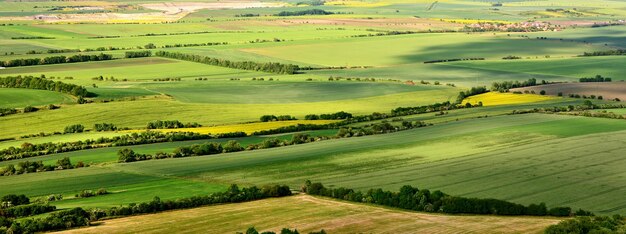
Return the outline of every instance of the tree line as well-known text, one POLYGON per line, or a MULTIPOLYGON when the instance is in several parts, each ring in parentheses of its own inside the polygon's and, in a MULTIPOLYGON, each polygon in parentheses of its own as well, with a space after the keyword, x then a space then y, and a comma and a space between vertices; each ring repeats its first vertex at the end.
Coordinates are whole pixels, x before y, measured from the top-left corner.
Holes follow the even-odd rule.
POLYGON ((92 139, 70 142, 64 142, 52 143, 52 142, 36 144, 25 143, 20 147, 9 147, 0 151, 0 161, 7 161, 17 159, 33 157, 88 149, 110 147, 149 144, 166 142, 183 141, 207 139, 223 138, 244 137, 248 134, 241 132, 226 133, 213 135, 188 132, 172 132, 164 133, 156 131, 146 131, 148 132, 135 133, 107 138, 103 137, 96 139, 92 139))
POLYGON ((579 82, 611 82, 612 80, 612 78, 608 77, 604 77, 600 75, 596 75, 595 77, 584 77, 579 79, 579 82))
POLYGON ((434 60, 424 61, 423 63, 427 64, 432 63, 440 63, 447 62, 464 61, 482 60, 485 60, 485 58, 480 58, 476 57, 478 58, 458 58, 448 59, 434 60))
MULTIPOLYGON (((281 228, 280 234, 300 234, 300 233, 297 229, 293 229, 293 230, 287 228, 283 228, 282 230, 281 228)), ((251 227, 246 230, 245 234, 259 234, 259 230, 258 232, 257 229, 253 227, 251 227)), ((310 232, 307 234, 326 234, 326 231, 322 229, 322 230, 315 232, 310 232)), ((263 231, 265 232, 261 232, 261 234, 276 234, 275 232, 269 231, 263 231)), ((235 234, 243 234, 245 233, 238 232, 235 234)))
POLYGON ((260 188, 255 186, 240 189, 237 185, 233 184, 224 192, 219 192, 202 196, 197 196, 173 200, 162 201, 159 197, 154 197, 152 201, 133 204, 126 206, 114 207, 106 209, 100 209, 96 208, 88 210, 79 207, 68 210, 63 210, 51 213, 43 218, 28 218, 17 221, 17 220, 0 217, 0 233, 10 233, 17 234, 42 232, 60 230, 64 230, 77 227, 88 226, 91 221, 95 221, 113 217, 120 217, 143 214, 153 213, 171 210, 192 208, 209 205, 231 203, 237 203, 263 199, 273 197, 281 197, 293 195, 290 189, 287 185, 267 185, 260 188))
POLYGON ((577 217, 573 219, 568 219, 562 221, 557 224, 549 226, 544 232, 546 234, 556 234, 573 233, 580 234, 603 233, 609 234, 610 233, 624 233, 624 230, 626 230, 626 220, 623 216, 619 215, 615 215, 611 216, 587 216, 577 217))
POLYGON ((296 118, 290 115, 281 115, 277 116, 273 115, 264 115, 260 117, 260 121, 263 122, 282 121, 297 120, 296 118))
MULTIPOLYGON (((518 81, 509 81, 497 82, 493 82, 491 88, 492 91, 507 92, 508 92, 509 89, 525 87, 534 86, 538 85, 536 78, 532 78, 525 81, 520 82, 518 81)), ((542 80, 541 84, 545 84, 549 83, 544 80, 542 80)))
POLYGON ((350 113, 342 111, 338 112, 329 114, 320 114, 322 115, 310 114, 305 116, 305 120, 332 120, 349 119, 353 117, 354 116, 350 113))
POLYGON ((126 163, 138 161, 172 158, 175 158, 210 155, 226 153, 237 152, 246 150, 250 151, 251 150, 264 149, 299 144, 307 143, 322 139, 322 137, 313 137, 307 134, 299 133, 293 135, 291 140, 281 140, 277 138, 268 138, 257 144, 250 144, 244 147, 236 140, 230 140, 224 144, 217 142, 208 142, 200 144, 196 144, 187 146, 181 146, 176 148, 170 153, 158 152, 153 155, 147 154, 139 154, 128 148, 120 149, 117 154, 119 163, 126 163))
POLYGON ((156 56, 169 58, 202 63, 210 65, 232 68, 236 69, 249 70, 259 71, 283 74, 295 74, 300 68, 296 65, 291 64, 271 63, 273 62, 265 63, 261 63, 249 61, 233 61, 222 59, 213 58, 204 56, 186 54, 175 52, 159 51, 155 53, 156 56))
POLYGON ((618 49, 616 50, 599 51, 591 52, 583 52, 585 53, 581 56, 605 56, 622 55, 626 55, 626 50, 624 49, 618 49))
POLYGON ((319 9, 308 9, 310 10, 294 11, 282 11, 274 15, 275 16, 294 16, 313 15, 331 15, 336 13, 332 12, 331 12, 319 9))
POLYGON ((94 97, 95 95, 82 86, 77 85, 73 84, 69 84, 58 81, 54 81, 39 77, 29 76, 10 76, 6 77, 0 78, 0 87, 5 88, 20 88, 33 89, 53 91, 72 95, 78 97, 94 97))
POLYGON ((135 58, 144 57, 148 57, 152 56, 152 52, 148 50, 144 51, 129 51, 125 52, 125 58, 135 58))
POLYGON ((453 214, 482 214, 505 215, 557 216, 559 217, 577 215, 590 215, 592 213, 582 210, 573 213, 570 207, 555 207, 548 209, 544 203, 536 204, 531 204, 527 206, 496 199, 467 198, 449 195, 437 190, 432 192, 427 189, 420 189, 407 185, 401 187, 399 192, 386 191, 381 189, 371 189, 366 192, 362 192, 351 189, 341 187, 337 188, 328 188, 320 183, 313 183, 310 181, 306 181, 301 190, 308 194, 328 197, 355 202, 376 204, 391 207, 417 211, 453 214))
POLYGON ((458 96, 456 102, 460 104, 465 98, 476 95, 489 92, 489 91, 486 87, 482 86, 478 87, 473 87, 469 90, 465 91, 460 91, 458 96))
POLYGON ((80 54, 74 55, 68 57, 64 56, 53 56, 41 58, 28 58, 16 59, 5 61, 0 61, 0 66, 7 67, 28 66, 53 64, 72 63, 81 62, 96 61, 113 60, 113 55, 100 53, 96 55, 84 55, 80 54))
POLYGON ((156 121, 152 121, 148 123, 146 128, 149 129, 166 129, 187 128, 195 128, 203 126, 197 123, 196 122, 183 124, 183 123, 177 120, 169 120, 161 121, 163 120, 158 120, 156 121))
POLYGON ((80 160, 77 164, 73 165, 68 157, 64 157, 64 158, 57 160, 56 165, 46 165, 41 161, 28 161, 28 160, 20 162, 16 166, 12 164, 8 164, 7 166, 0 168, 0 176, 6 176, 17 175, 21 174, 42 172, 58 170, 64 170, 69 169, 80 168, 88 166, 81 161, 80 160))

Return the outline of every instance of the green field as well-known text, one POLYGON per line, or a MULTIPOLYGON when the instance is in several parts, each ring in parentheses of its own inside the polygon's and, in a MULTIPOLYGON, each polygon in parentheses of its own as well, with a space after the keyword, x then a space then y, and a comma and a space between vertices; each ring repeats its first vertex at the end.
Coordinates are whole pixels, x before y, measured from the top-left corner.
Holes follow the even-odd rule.
POLYGON ((49 104, 65 104, 76 103, 70 96, 50 91, 38 90, 21 89, 5 88, 0 88, 0 108, 22 108, 28 106, 41 106, 49 104))
MULTIPOLYGON (((623 158, 626 142, 626 122, 617 115, 626 114, 622 98, 625 67, 626 2, 611 0, 372 0, 184 1, 180 0, 104 1, 0 1, 0 138, 1 157, 13 160, 0 161, 0 196, 25 193, 32 201, 61 193, 65 199, 50 202, 59 208, 105 208, 149 201, 155 196, 170 200, 226 191, 230 184, 249 185, 285 184, 295 191, 307 180, 364 191, 374 188, 393 190, 410 185, 464 197, 493 198, 526 205, 544 202, 550 207, 565 206, 593 211, 597 215, 626 214, 626 162, 623 158), (130 144, 59 153, 40 145, 112 138, 145 130, 149 121, 170 120, 203 125, 201 129, 159 129, 155 131, 189 131, 207 133, 219 128, 249 133, 315 118, 319 114, 322 122, 343 124, 357 135, 348 138, 318 139, 309 143, 215 155, 119 163, 118 151, 127 147, 140 154, 170 153, 179 147, 208 142, 238 141, 245 147, 273 137, 288 141, 298 132, 282 129, 279 134, 204 140, 130 144), (41 161, 57 170, 16 175, 9 167, 27 161, 41 161), (532 90, 537 94, 515 94, 475 89, 483 85, 489 90, 494 82, 509 84, 510 92, 532 90), (104 188, 111 194, 77 199, 75 193, 104 188), (89 166, 70 170, 56 162, 66 157, 89 166), (295 121, 260 123, 265 115, 296 117, 295 121), (578 83, 582 77, 611 77, 613 82, 578 83), (356 117, 344 122, 328 114, 344 111, 356 117), (97 132, 95 124, 114 124, 117 130, 97 132), (84 131, 61 134, 69 125, 84 125, 84 131), (604 110, 618 114, 590 117, 576 116, 604 110), (569 94, 603 96, 603 100, 569 97, 569 94), (513 83, 535 79, 538 85, 527 87, 513 83), (112 56, 110 61, 90 56, 103 53, 112 56), (155 56, 159 51, 172 52, 168 58, 155 56), (26 106, 38 107, 38 111, 23 113, 26 106), (397 108, 420 107, 408 113, 397 108), (27 157, 40 150, 47 155, 27 157), (593 51, 596 57, 580 56, 593 51)), ((184 231, 191 234, 211 230, 217 233, 244 231, 249 225, 273 231, 287 224, 306 232, 324 229, 330 233, 359 232, 390 233, 407 232, 536 233, 559 220, 487 216, 445 216, 418 214, 297 195, 293 197, 206 207, 92 222, 96 226, 69 232, 123 233, 184 231)), ((332 137, 346 132, 338 127, 303 132, 307 134, 332 137)), ((20 232, 0 225, 0 232, 20 232)))
MULTIPOLYGON (((540 201, 553 205, 566 205, 588 209, 598 213, 619 213, 625 201, 620 199, 604 200, 624 192, 622 187, 607 184, 620 184, 620 169, 619 145, 626 129, 626 121, 552 115, 530 114, 532 115, 507 116, 461 121, 392 134, 321 142, 295 146, 216 156, 172 159, 93 167, 71 171, 73 179, 87 180, 96 174, 117 171, 119 175, 140 173, 145 176, 167 178, 190 179, 199 183, 220 184, 232 183, 249 184, 286 183, 296 187, 308 178, 333 186, 343 186, 361 189, 377 187, 396 189, 405 184, 440 190, 457 195, 501 198, 525 204, 540 201), (583 142, 590 142, 593 147, 585 145, 585 151, 577 147, 583 142), (586 126, 574 129, 566 126, 586 126), (555 182, 561 186, 554 187, 555 182)), ((12 178, 28 178, 28 182, 18 184, 10 177, 0 178, 0 185, 14 188, 5 192, 27 192, 24 187, 63 172, 51 172, 19 176, 12 178)), ((60 184, 50 184, 45 190, 29 191, 29 195, 44 195, 43 191, 50 193, 66 193, 71 191, 59 178, 60 184)), ((110 185, 97 182, 86 182, 79 186, 84 189, 98 187, 117 188, 117 184, 110 185)), ((91 199, 96 204, 105 205, 98 197, 91 199)), ((68 199, 63 205, 78 204, 68 199)), ((106 149, 111 155, 114 150, 106 149)))

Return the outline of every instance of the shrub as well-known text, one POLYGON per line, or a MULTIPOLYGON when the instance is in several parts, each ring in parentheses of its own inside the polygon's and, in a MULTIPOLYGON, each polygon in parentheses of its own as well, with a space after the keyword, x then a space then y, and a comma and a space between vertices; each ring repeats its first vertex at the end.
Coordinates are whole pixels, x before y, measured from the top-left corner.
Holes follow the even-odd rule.
POLYGON ((70 125, 65 127, 64 132, 65 134, 70 133, 80 133, 84 131, 84 126, 80 124, 76 124, 74 125, 70 125))

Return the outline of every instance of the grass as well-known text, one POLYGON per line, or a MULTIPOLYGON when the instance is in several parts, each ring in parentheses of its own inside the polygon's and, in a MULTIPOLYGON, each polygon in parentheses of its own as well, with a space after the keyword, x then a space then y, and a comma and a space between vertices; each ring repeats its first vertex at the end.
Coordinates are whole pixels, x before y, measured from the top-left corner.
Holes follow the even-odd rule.
POLYGON ((421 63, 425 61, 458 58, 476 58, 499 59, 513 53, 519 56, 538 56, 543 57, 547 55, 554 57, 578 55, 590 50, 602 50, 602 46, 579 45, 578 43, 544 40, 534 40, 511 37, 501 34, 472 34, 468 35, 455 33, 442 33, 438 34, 418 34, 380 37, 321 40, 317 42, 297 43, 270 47, 252 48, 245 51, 285 60, 328 66, 393 66, 414 63, 421 63), (388 45, 383 47, 377 45, 381 44, 388 45))
POLYGON ((546 101, 550 100, 555 99, 555 97, 539 95, 535 94, 521 94, 507 93, 491 92, 486 93, 468 97, 464 100, 462 104, 470 103, 474 105, 481 103, 485 106, 510 105, 532 103, 546 101))
POLYGON ((12 115, 0 118, 0 126, 3 130, 0 137, 15 137, 32 133, 61 131, 65 126, 73 124, 81 124, 88 126, 103 122, 114 123, 117 127, 144 128, 148 122, 156 120, 175 119, 184 122, 197 122, 206 126, 211 125, 232 124, 246 122, 257 121, 260 116, 269 114, 278 115, 291 115, 301 119, 308 114, 320 114, 344 111, 356 114, 370 114, 374 112, 388 112, 393 108, 400 106, 417 106, 452 100, 456 94, 456 89, 447 88, 433 90, 410 92, 345 100, 328 101, 320 102, 272 104, 239 104, 187 103, 155 97, 133 101, 101 103, 82 105, 65 106, 58 110, 12 115), (43 117, 47 121, 37 121, 43 117))
MULTIPOLYGON (((55 154, 37 157, 5 161, 0 162, 0 168, 10 164, 16 165, 18 163, 24 161, 41 161, 46 165, 56 165, 57 160, 67 157, 74 163, 81 161, 87 164, 96 165, 113 163, 117 162, 118 158, 117 153, 120 149, 129 148, 136 152, 143 154, 154 154, 158 152, 173 152, 177 147, 210 142, 215 142, 224 143, 230 140, 236 140, 244 147, 251 144, 256 144, 261 142, 268 138, 277 138, 283 140, 290 140, 295 133, 290 133, 286 134, 282 134, 263 136, 254 136, 238 138, 228 138, 201 140, 170 142, 152 144, 127 146, 102 148, 78 151, 55 154)), ((1 146, 14 145, 18 147, 20 142, 29 142, 33 143, 54 141, 56 139, 63 142, 68 141, 91 139, 102 136, 113 136, 123 134, 124 133, 109 133, 110 135, 71 134, 67 137, 55 137, 35 138, 35 140, 24 140, 13 142, 9 141, 1 146), (70 135, 81 135, 75 137, 70 135)), ((337 129, 331 129, 327 130, 321 130, 307 131, 301 132, 314 136, 332 136, 336 134, 337 129)))
POLYGON ((626 71, 622 65, 626 60, 626 56, 601 56, 599 57, 587 57, 567 58, 545 59, 527 59, 504 61, 459 62, 444 64, 447 66, 461 67, 482 70, 508 72, 524 73, 531 75, 541 75, 571 77, 565 81, 576 81, 582 77, 593 77, 598 74, 607 77, 615 77, 614 80, 623 80, 619 75, 626 71))
POLYGON ((557 223, 559 219, 522 217, 472 216, 453 216, 419 213, 388 209, 367 205, 342 202, 304 195, 297 195, 292 197, 275 198, 243 203, 212 206, 108 220, 91 227, 66 231, 62 233, 135 233, 144 232, 159 233, 184 232, 225 233, 242 232, 252 226, 261 231, 272 231, 277 232, 286 227, 297 230, 302 233, 324 230, 329 233, 363 232, 386 233, 397 233, 409 230, 417 232, 440 233, 470 232, 483 233, 540 233, 546 226, 557 223))
POLYGON ((66 104, 75 103, 75 100, 71 96, 51 91, 39 90, 24 89, 6 88, 0 88, 0 108, 22 108, 28 106, 41 106, 49 104, 66 104))
POLYGON ((268 183, 286 183, 292 186, 297 186, 307 179, 323 182, 331 186, 343 186, 360 189, 377 188, 397 189, 406 184, 433 189, 439 189, 452 194, 474 197, 493 197, 526 204, 543 201, 553 206, 564 205, 588 209, 598 213, 620 213, 625 202, 618 194, 624 191, 621 167, 624 163, 618 153, 626 133, 626 123, 622 120, 599 119, 553 115, 530 114, 518 116, 507 116, 467 121, 461 121, 392 134, 323 142, 283 148, 233 154, 227 157, 200 157, 114 165, 124 171, 139 172, 197 179, 213 183, 261 184, 268 183), (565 127, 570 125, 583 126, 576 129, 565 127))
MULTIPOLYGON (((291 120, 289 121, 284 121, 262 122, 240 124, 212 126, 193 128, 165 129, 156 129, 150 131, 171 132, 192 132, 204 134, 218 134, 222 133, 243 132, 250 134, 260 131, 269 130, 275 129, 283 127, 294 126, 300 124, 306 124, 321 125, 333 123, 339 121, 335 120, 291 120)), ((131 130, 127 132, 139 132, 145 130, 131 130)))

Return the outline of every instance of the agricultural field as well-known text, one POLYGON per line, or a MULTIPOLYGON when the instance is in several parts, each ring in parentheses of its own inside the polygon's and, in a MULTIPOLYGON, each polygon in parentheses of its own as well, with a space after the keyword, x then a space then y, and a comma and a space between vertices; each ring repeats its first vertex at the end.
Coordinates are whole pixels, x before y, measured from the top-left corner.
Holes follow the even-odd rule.
MULTIPOLYGON (((302 233, 324 230, 328 233, 552 233, 593 213, 598 220, 610 215, 626 215, 626 164, 622 155, 626 148, 626 43, 626 2, 611 0, 325 0, 71 1, 0 1, 0 234, 60 231, 72 233, 167 233, 244 232, 253 225, 260 232, 296 228, 302 233)), ((618 233, 626 228, 626 221, 614 216, 613 223, 574 233, 618 233)))
POLYGON ((304 195, 299 195, 294 197, 274 199, 238 204, 211 206, 189 210, 110 220, 85 229, 65 231, 61 233, 100 233, 104 232, 115 233, 160 232, 174 231, 172 223, 190 233, 206 231, 206 227, 200 223, 208 220, 217 225, 208 233, 230 233, 239 232, 253 226, 259 230, 268 231, 279 231, 283 228, 288 227, 303 232, 318 231, 322 229, 330 233, 339 233, 356 231, 369 232, 400 232, 407 229, 428 232, 458 232, 465 231, 485 233, 519 232, 530 233, 540 233, 543 228, 559 221, 555 219, 549 219, 521 217, 500 217, 444 216, 415 213, 401 211, 341 202, 304 195), (164 223, 157 221, 165 218, 177 217, 170 222, 164 223), (133 225, 132 229, 124 228, 132 223, 142 223, 138 226, 133 225))
POLYGON ((514 90, 523 92, 527 90, 532 91, 539 92, 544 89, 547 95, 551 95, 555 96, 561 93, 565 96, 569 96, 571 94, 584 95, 589 96, 593 95, 597 97, 602 95, 603 99, 611 100, 615 99, 626 100, 626 82, 591 82, 587 83, 570 83, 552 84, 533 87, 514 89, 514 90))

